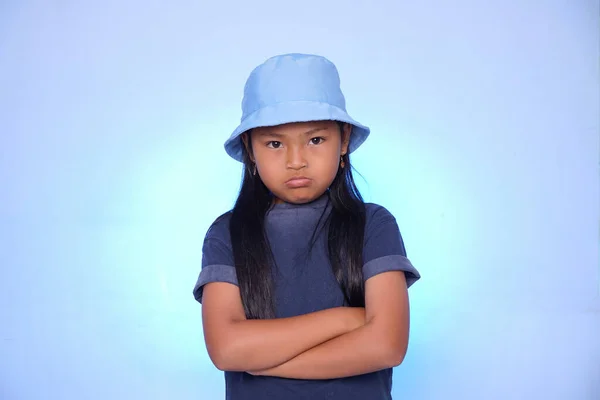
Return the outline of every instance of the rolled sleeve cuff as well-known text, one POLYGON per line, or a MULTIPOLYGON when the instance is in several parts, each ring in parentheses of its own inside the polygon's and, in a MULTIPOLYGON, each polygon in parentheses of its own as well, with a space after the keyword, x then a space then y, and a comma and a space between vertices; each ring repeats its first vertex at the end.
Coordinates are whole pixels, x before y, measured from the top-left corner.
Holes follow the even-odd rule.
POLYGON ((420 274, 407 258, 401 255, 390 255, 371 260, 363 266, 363 275, 365 281, 374 276, 381 273, 391 271, 404 271, 406 277, 407 287, 409 287, 418 280, 420 279, 420 274))
POLYGON ((211 265, 203 268, 200 273, 196 284, 193 291, 194 297, 198 302, 202 303, 203 288, 207 283, 216 282, 224 282, 238 285, 238 283, 235 269, 233 266, 225 265, 211 265))

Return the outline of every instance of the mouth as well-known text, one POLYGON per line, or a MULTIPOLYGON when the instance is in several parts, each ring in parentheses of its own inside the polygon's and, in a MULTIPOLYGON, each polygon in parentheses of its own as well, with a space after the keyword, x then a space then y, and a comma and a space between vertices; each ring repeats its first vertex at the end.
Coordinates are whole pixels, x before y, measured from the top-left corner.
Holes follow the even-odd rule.
POLYGON ((306 187, 310 185, 312 180, 311 179, 306 177, 301 176, 299 177, 294 177, 290 179, 285 182, 285 185, 291 188, 297 188, 306 187))

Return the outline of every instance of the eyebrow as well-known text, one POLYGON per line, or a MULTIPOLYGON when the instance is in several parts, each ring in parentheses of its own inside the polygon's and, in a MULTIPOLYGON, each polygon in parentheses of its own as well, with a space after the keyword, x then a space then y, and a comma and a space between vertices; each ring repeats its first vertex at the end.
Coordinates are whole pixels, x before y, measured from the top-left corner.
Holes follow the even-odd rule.
MULTIPOLYGON (((258 136, 263 137, 284 138, 286 135, 279 133, 271 131, 266 131, 268 132, 260 132, 258 136)), ((304 135, 308 136, 317 132, 322 131, 328 130, 328 127, 318 127, 304 132, 304 135)))

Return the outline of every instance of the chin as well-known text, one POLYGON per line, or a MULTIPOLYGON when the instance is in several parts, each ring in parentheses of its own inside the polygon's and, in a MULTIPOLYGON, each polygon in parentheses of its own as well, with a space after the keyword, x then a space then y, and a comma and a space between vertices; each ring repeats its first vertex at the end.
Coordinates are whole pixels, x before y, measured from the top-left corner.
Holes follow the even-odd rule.
POLYGON ((286 194, 278 197, 284 201, 290 203, 299 204, 308 203, 318 198, 321 195, 317 193, 295 193, 290 193, 284 193, 286 194))

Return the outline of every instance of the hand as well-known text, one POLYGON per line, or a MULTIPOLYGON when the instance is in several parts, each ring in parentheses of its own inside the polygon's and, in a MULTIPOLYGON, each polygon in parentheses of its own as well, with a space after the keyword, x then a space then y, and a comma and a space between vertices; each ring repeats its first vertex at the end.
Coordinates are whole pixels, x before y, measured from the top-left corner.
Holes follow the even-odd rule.
POLYGON ((348 330, 351 331, 358 328, 363 327, 366 323, 366 319, 365 308, 361 307, 346 307, 347 311, 348 319, 347 317, 348 325, 348 330))

